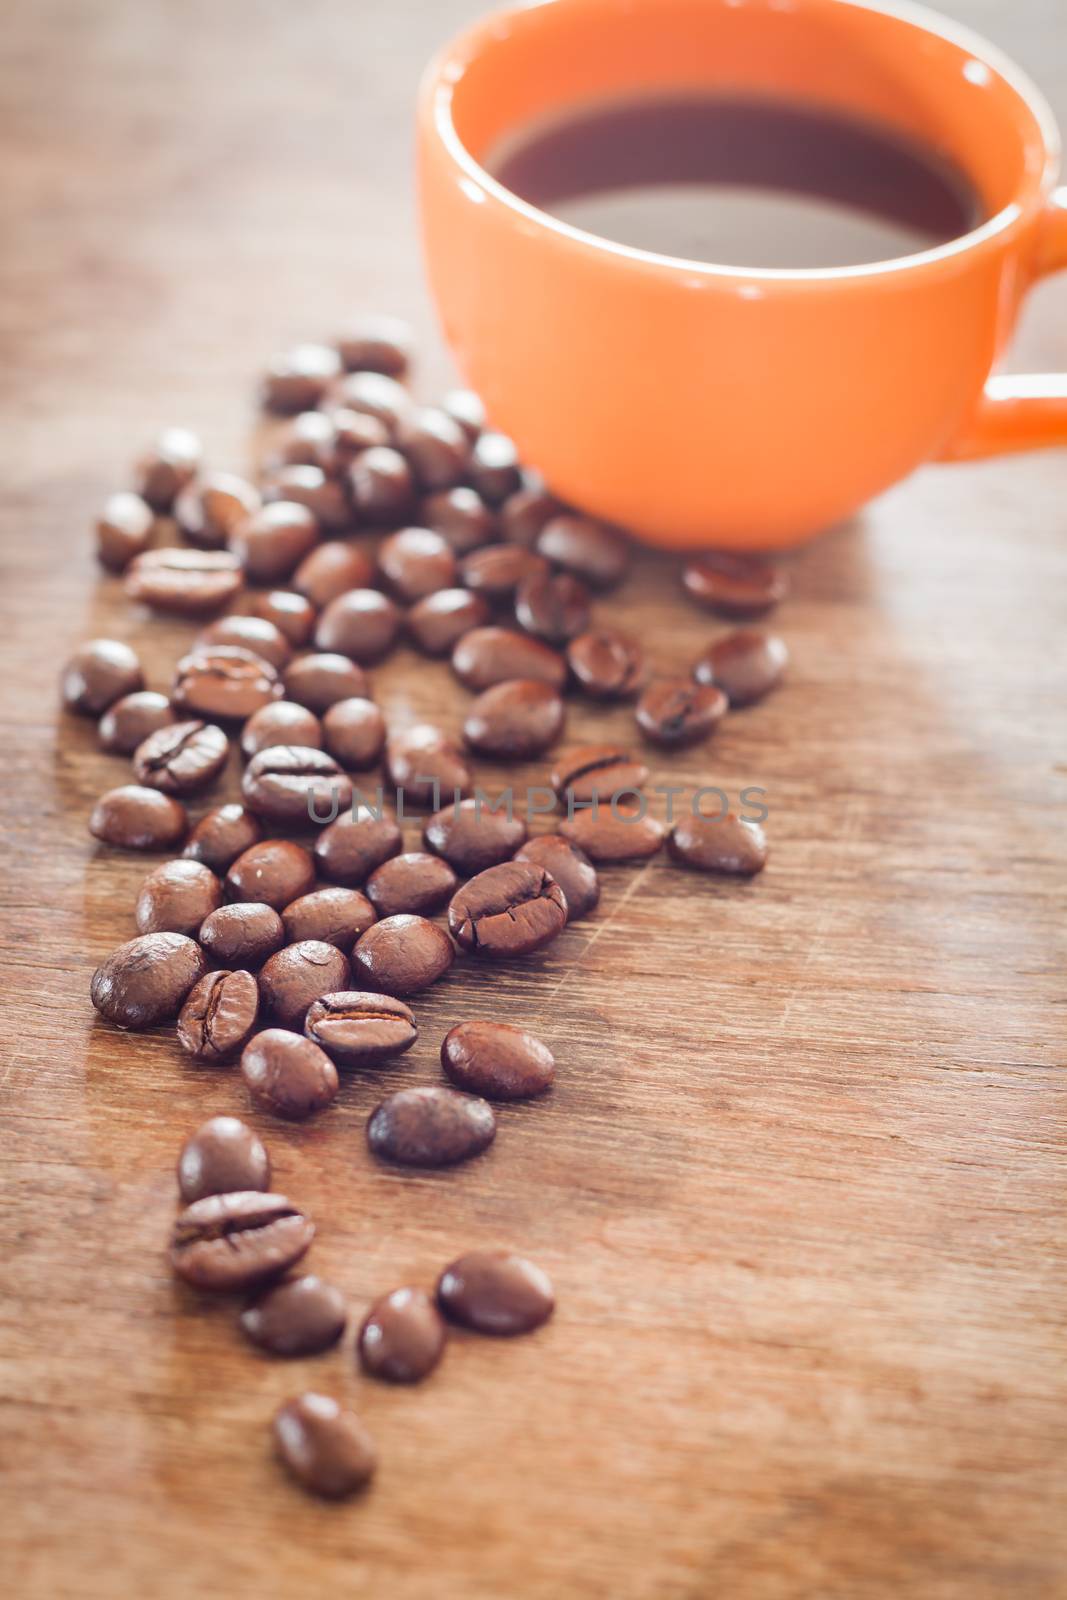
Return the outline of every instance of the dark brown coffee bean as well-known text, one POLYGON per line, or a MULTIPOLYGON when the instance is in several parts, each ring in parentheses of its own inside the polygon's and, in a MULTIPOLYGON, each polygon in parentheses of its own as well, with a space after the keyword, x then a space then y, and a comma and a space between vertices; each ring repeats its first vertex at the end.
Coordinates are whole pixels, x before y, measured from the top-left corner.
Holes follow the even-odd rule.
POLYGON ((352 954, 352 970, 357 980, 365 983, 369 989, 404 997, 428 988, 448 971, 454 959, 453 945, 444 930, 421 916, 402 914, 380 920, 357 941, 352 954))
POLYGON ((418 1027, 411 1009, 397 998, 383 994, 349 990, 326 995, 311 1004, 305 1020, 305 1034, 346 1068, 376 1065, 409 1049, 418 1038, 418 1027))
POLYGON ((307 708, 293 701, 277 700, 262 707, 251 716, 242 729, 240 741, 242 753, 249 760, 264 750, 281 745, 294 745, 306 748, 320 749, 323 741, 323 729, 319 718, 307 708))
MULTIPOLYGON (((242 565, 249 583, 268 584, 287 579, 318 546, 319 528, 316 518, 306 505, 284 500, 275 500, 256 511, 235 526, 230 537, 230 547, 242 565)), ((285 662, 273 661, 277 667, 285 662)))
POLYGON ((315 859, 324 876, 336 882, 355 887, 361 886, 378 865, 401 852, 402 846, 401 831, 394 819, 384 814, 378 815, 368 807, 360 806, 339 817, 321 832, 315 844, 315 859))
POLYGON ((486 625, 466 633, 456 645, 452 655, 452 667, 460 681, 473 692, 479 692, 502 682, 517 679, 537 680, 559 691, 566 681, 566 663, 558 653, 539 641, 512 629, 486 625))
POLYGON ((113 704, 99 721, 98 732, 102 747, 110 753, 129 755, 151 734, 175 722, 174 713, 166 696, 152 691, 142 690, 124 696, 113 704))
POLYGON ((540 754, 557 740, 565 725, 565 708, 559 693, 546 683, 527 679, 499 682, 487 689, 472 702, 463 726, 464 740, 472 750, 504 760, 526 759, 540 754))
POLYGON ((767 860, 767 843, 762 829, 757 823, 745 821, 732 813, 723 817, 689 816, 682 819, 673 827, 668 838, 668 851, 675 860, 684 865, 702 871, 737 876, 752 876, 762 870, 767 860))
POLYGON ((636 640, 613 628, 602 627, 590 630, 573 639, 567 647, 567 660, 575 679, 586 694, 599 699, 622 699, 634 696, 646 682, 647 670, 643 653, 636 640))
POLYGON ((271 700, 282 698, 284 691, 273 666, 252 651, 240 646, 198 647, 178 661, 171 697, 175 709, 188 714, 242 722, 271 700))
MULTIPOLYGON (((179 1044, 196 1060, 214 1065, 224 1061, 241 1050, 255 1031, 258 1019, 259 999, 258 985, 250 972, 238 969, 209 972, 196 984, 186 1000, 178 1019, 177 1034, 179 1044)), ((187 1201, 199 1198, 201 1194, 229 1189, 267 1189, 269 1185, 269 1164, 264 1164, 261 1181, 254 1181, 245 1173, 236 1176, 234 1181, 195 1193, 182 1192, 187 1201)))
POLYGON ((546 1045, 533 1034, 511 1025, 487 1020, 473 1020, 457 1024, 446 1034, 441 1046, 441 1062, 446 1075, 459 1089, 492 1099, 519 1100, 543 1093, 554 1081, 555 1059, 546 1045))
POLYGON ((484 870, 457 891, 449 905, 448 923, 451 934, 462 950, 489 959, 505 959, 529 954, 549 943, 561 932, 567 921, 567 905, 561 889, 544 869, 532 863, 513 860, 484 870))
POLYGON ((176 1274, 197 1288, 219 1292, 244 1291, 283 1273, 305 1254, 316 1232, 312 1221, 282 1195, 255 1191, 236 1191, 207 1196, 190 1204, 175 1220, 170 1255, 176 1274))
POLYGON ((126 695, 139 691, 144 688, 144 674, 137 656, 129 646, 118 641, 106 639, 92 639, 81 646, 65 665, 61 680, 62 703, 66 709, 80 714, 97 717, 126 695))
POLYGON ((606 803, 613 796, 641 790, 650 775, 647 765, 616 745, 587 745, 569 749, 560 755, 552 772, 550 782, 560 804, 565 808, 586 805, 597 799, 606 803))
POLYGON ((528 548, 533 548, 542 529, 548 521, 567 512, 564 504, 542 489, 521 487, 504 502, 499 511, 500 536, 506 541, 528 548))
POLYGON ((205 917, 199 929, 198 937, 203 949, 212 960, 227 968, 255 970, 284 945, 286 937, 284 925, 278 911, 272 906, 261 902, 242 901, 220 907, 205 917))
POLYGON ((411 608, 406 617, 406 626, 417 648, 427 655, 438 656, 449 654, 464 634, 481 627, 488 621, 490 610, 488 602, 481 596, 464 589, 442 589, 426 597, 411 608))
MULTIPOLYGON (((187 1205, 212 1195, 235 1192, 268 1192, 270 1185, 271 1164, 267 1152, 258 1136, 242 1122, 230 1116, 216 1116, 203 1124, 184 1142, 177 1164, 177 1177, 180 1196, 187 1205)), ((209 980, 225 979, 225 974, 209 974, 209 980)))
POLYGON ((303 343, 277 355, 271 360, 263 380, 263 403, 269 410, 286 415, 314 409, 319 403, 331 383, 342 371, 341 358, 336 350, 326 345, 303 343))
POLYGON ((333 759, 324 751, 310 747, 281 745, 262 750, 252 758, 242 777, 242 796, 247 807, 257 815, 272 823, 304 828, 326 820, 351 805, 353 793, 352 782, 333 759))
POLYGON ((788 593, 789 585, 786 574, 780 569, 753 557, 729 552, 708 552, 684 564, 682 575, 683 586, 687 594, 705 608, 727 617, 748 618, 763 614, 782 601, 788 593))
POLYGON ((239 855, 261 840, 262 832, 258 821, 240 805, 233 803, 211 809, 194 827, 183 852, 184 857, 199 861, 218 874, 224 874, 239 855))
POLYGON ((202 446, 196 435, 187 429, 172 427, 164 430, 157 438, 154 445, 136 464, 133 475, 135 491, 157 512, 168 512, 177 496, 194 477, 202 462, 202 446))
POLYGON ((321 715, 339 701, 366 696, 367 680, 363 670, 345 655, 331 652, 316 652, 298 657, 286 670, 283 677, 284 692, 288 698, 321 715))
POLYGON ((514 544, 495 544, 476 549, 463 559, 461 566, 461 579, 469 590, 481 594, 493 604, 513 603, 517 591, 523 584, 550 575, 548 563, 535 552, 514 544))
POLYGON ((228 551, 197 550, 164 548, 147 550, 132 561, 126 571, 125 586, 128 596, 157 611, 195 618, 219 611, 235 599, 242 586, 242 573, 236 558, 228 551))
POLYGON ((241 524, 259 510, 261 503, 260 492, 250 483, 234 474, 214 473, 189 485, 175 501, 173 514, 188 541, 201 549, 220 550, 226 547, 241 524))
POLYGON ((148 548, 154 523, 154 515, 151 506, 137 494, 121 492, 109 496, 95 525, 97 555, 102 565, 112 572, 122 573, 133 559, 148 548))
POLYGON ((174 847, 184 839, 188 826, 187 814, 180 802, 153 789, 132 785, 124 785, 106 792, 97 802, 90 816, 89 831, 98 840, 118 848, 140 850, 155 850, 174 847))
POLYGON ((386 772, 389 781, 403 797, 404 805, 440 808, 443 799, 452 800, 470 792, 473 780, 470 770, 461 752, 436 727, 421 723, 389 738, 386 751, 386 772))
POLYGON ((639 808, 614 807, 602 804, 579 812, 560 823, 559 832, 568 842, 584 851, 591 861, 598 864, 621 863, 645 859, 657 853, 663 843, 663 828, 655 818, 641 815, 639 808))
POLYGON ((128 941, 112 952, 93 974, 90 991, 92 1003, 100 1014, 120 1028, 138 1030, 175 1018, 192 986, 205 974, 206 964, 202 951, 192 939, 175 933, 151 933, 128 941))
POLYGON ((365 371, 345 375, 332 385, 328 399, 331 405, 344 407, 376 417, 387 427, 391 440, 395 438, 402 421, 409 416, 414 408, 412 397, 401 383, 388 375, 365 371))
POLYGON ((417 496, 414 474, 405 456, 391 446, 380 446, 361 452, 353 461, 348 473, 348 486, 352 504, 359 519, 370 524, 389 525, 404 520, 413 511, 417 496))
POLYGON ((475 491, 464 485, 425 496, 420 507, 420 524, 436 531, 444 537, 455 554, 461 556, 493 541, 497 532, 495 515, 475 491))
POLYGON ((314 1275, 307 1275, 277 1284, 243 1311, 239 1320, 241 1330, 252 1343, 274 1355, 289 1357, 313 1355, 332 1347, 340 1340, 347 1322, 347 1311, 344 1298, 339 1289, 314 1275))
POLYGON ((222 903, 222 883, 210 869, 195 860, 176 859, 162 864, 149 873, 141 885, 135 907, 135 922, 140 933, 173 932, 195 938, 202 923, 222 903))
POLYGON ((693 676, 699 684, 714 684, 725 693, 732 708, 747 706, 761 699, 779 684, 784 674, 788 660, 788 649, 779 637, 758 630, 750 629, 737 631, 719 640, 706 650, 694 665, 693 676))
POLYGON ((379 314, 367 314, 357 319, 337 341, 337 347, 343 367, 349 372, 368 371, 402 379, 410 367, 414 351, 414 336, 409 324, 396 317, 379 314))
POLYGON ((445 1323, 430 1297, 421 1289, 404 1287, 393 1291, 373 1304, 361 1328, 358 1340, 359 1357, 363 1370, 372 1376, 392 1382, 411 1383, 423 1380, 438 1364, 443 1354, 447 1336, 445 1323))
POLYGON ((309 851, 290 841, 271 839, 258 842, 242 852, 230 866, 226 880, 227 890, 232 900, 266 904, 278 911, 315 887, 314 861, 309 851))
POLYGON ((500 505, 522 486, 522 478, 516 449, 512 440, 499 432, 483 431, 471 449, 467 473, 468 482, 492 505, 500 505))
POLYGON ((352 589, 361 589, 370 584, 373 574, 373 565, 367 552, 349 540, 331 540, 318 546, 298 566, 292 580, 294 589, 308 598, 314 607, 321 609, 352 589))
POLYGON ((456 874, 446 861, 436 856, 420 852, 397 855, 376 869, 367 881, 366 892, 378 915, 383 918, 405 913, 429 916, 447 904, 458 885, 456 874))
POLYGON ((472 390, 459 388, 447 391, 440 401, 440 408, 460 424, 471 443, 475 442, 486 426, 486 414, 484 405, 480 397, 472 390))
POLYGON ((275 1415, 272 1427, 276 1453, 285 1467, 306 1491, 330 1499, 345 1498, 366 1485, 376 1469, 376 1451, 369 1434, 353 1412, 342 1409, 333 1398, 309 1392, 284 1404, 275 1415))
POLYGON ((437 1286, 437 1303, 449 1319, 475 1331, 496 1336, 510 1336, 528 1332, 542 1325, 552 1314, 555 1304, 553 1287, 547 1275, 533 1263, 508 1251, 473 1251, 454 1261, 442 1274, 437 1286))
POLYGON ((286 637, 294 649, 301 649, 309 642, 316 618, 315 609, 306 597, 296 592, 284 590, 273 590, 265 594, 254 596, 251 602, 253 613, 273 622, 286 637))
POLYGON ((308 410, 296 414, 282 426, 274 443, 266 463, 267 471, 275 471, 280 467, 288 465, 316 465, 329 472, 328 461, 332 460, 336 445, 336 434, 331 416, 320 410, 308 410))
POLYGON ((552 645, 562 646, 586 629, 590 618, 590 598, 587 588, 581 580, 567 573, 547 574, 527 578, 519 585, 515 598, 516 619, 524 630, 552 645))
POLYGON ((527 827, 524 818, 509 813, 507 807, 491 808, 487 799, 478 796, 455 804, 448 804, 428 819, 424 825, 423 838, 428 850, 443 858, 462 876, 468 877, 510 859, 527 838, 527 827))
POLYGON ((369 449, 387 445, 390 437, 389 429, 377 417, 342 406, 335 406, 328 411, 328 419, 333 435, 331 447, 321 445, 315 461, 328 475, 343 479, 356 456, 369 449))
POLYGON ((327 1107, 337 1097, 339 1082, 336 1068, 328 1056, 311 1040, 282 1028, 270 1028, 253 1036, 242 1052, 240 1066, 243 1079, 255 1104, 265 1110, 289 1120, 302 1121, 327 1107))
POLYGON ((379 707, 372 700, 357 696, 334 703, 323 716, 323 734, 327 750, 342 767, 349 771, 365 770, 376 765, 382 757, 386 736, 385 720, 379 707))
POLYGON ((376 589, 358 588, 349 591, 330 603, 320 616, 314 636, 316 646, 320 651, 337 652, 363 664, 378 661, 392 649, 401 621, 401 615, 394 602, 376 589))
POLYGON ((710 737, 728 710, 727 696, 715 686, 698 684, 689 679, 678 677, 655 679, 642 693, 634 710, 637 725, 646 738, 663 747, 676 748, 692 745, 710 737))
POLYGON ((213 782, 225 767, 229 752, 229 740, 219 727, 198 720, 171 723, 149 735, 137 748, 131 761, 139 783, 166 793, 182 796, 199 791, 213 782))
POLYGON ((596 589, 607 589, 619 583, 626 574, 629 564, 629 548, 622 537, 602 524, 578 515, 562 515, 546 523, 538 537, 536 548, 547 559, 573 573, 596 589))
POLYGON ((454 418, 438 408, 421 407, 402 420, 398 430, 397 443, 412 469, 418 482, 424 491, 438 491, 456 486, 463 479, 471 449, 470 442, 465 431, 454 418))
POLYGON ((547 834, 531 839, 516 852, 514 859, 531 862, 545 869, 555 880, 563 892, 567 905, 569 923, 589 914, 599 902, 599 882, 595 869, 585 853, 558 834, 547 834))
POLYGON ((347 953, 356 941, 377 919, 377 912, 367 897, 357 890, 339 886, 319 889, 301 897, 284 909, 283 920, 287 936, 291 943, 313 940, 330 944, 347 953))
POLYGON ((319 466, 289 465, 280 468, 264 483, 263 496, 266 502, 290 502, 303 507, 312 515, 319 528, 326 534, 343 533, 351 527, 354 519, 346 484, 328 476, 319 466))
MULTIPOLYGON (((304 940, 286 947, 269 958, 260 974, 260 988, 264 1003, 284 1028, 302 1029, 307 1010, 312 1001, 330 993, 348 988, 351 971, 348 959, 336 946, 317 940, 304 940)), ((373 927, 363 937, 369 937, 374 931, 373 927)))
POLYGON ((433 1086, 403 1090, 388 1097, 373 1110, 366 1125, 369 1148, 379 1158, 403 1165, 422 1167, 438 1167, 455 1164, 483 1152, 493 1140, 496 1130, 493 1108, 484 1100, 446 1088, 433 1086))
POLYGON ((388 536, 379 547, 378 558, 379 572, 392 592, 403 602, 411 605, 429 594, 446 588, 455 583, 457 566, 456 558, 450 546, 441 534, 423 527, 405 527, 388 536))

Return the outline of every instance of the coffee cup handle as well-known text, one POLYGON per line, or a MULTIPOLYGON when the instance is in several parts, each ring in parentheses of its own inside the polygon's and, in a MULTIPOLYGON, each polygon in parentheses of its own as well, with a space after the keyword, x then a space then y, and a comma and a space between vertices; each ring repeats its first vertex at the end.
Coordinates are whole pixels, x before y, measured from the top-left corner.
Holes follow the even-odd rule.
MULTIPOLYGON (((941 460, 957 461, 1067 444, 1067 373, 1002 374, 989 378, 976 411, 961 435, 942 453, 941 460)), ((1067 185, 1052 192, 1039 230, 1037 254, 1032 269, 1032 282, 1067 266, 1067 185)))

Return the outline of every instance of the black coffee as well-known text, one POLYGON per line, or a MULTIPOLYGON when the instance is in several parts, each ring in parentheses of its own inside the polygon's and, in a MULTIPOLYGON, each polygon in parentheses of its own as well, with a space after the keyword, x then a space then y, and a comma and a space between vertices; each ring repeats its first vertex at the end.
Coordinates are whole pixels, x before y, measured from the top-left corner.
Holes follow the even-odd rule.
POLYGON ((581 229, 634 247, 691 260, 752 267, 803 268, 858 265, 914 253, 963 235, 983 220, 978 198, 963 174, 946 159, 881 126, 783 102, 693 95, 625 102, 591 109, 534 130, 490 156, 489 167, 504 185, 530 203, 581 229))

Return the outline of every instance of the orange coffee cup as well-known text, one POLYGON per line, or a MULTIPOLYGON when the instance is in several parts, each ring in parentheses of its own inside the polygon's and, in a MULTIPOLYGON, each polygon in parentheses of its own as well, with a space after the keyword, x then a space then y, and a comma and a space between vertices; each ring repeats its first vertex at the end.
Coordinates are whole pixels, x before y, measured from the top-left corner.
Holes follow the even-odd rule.
POLYGON ((446 337, 467 380, 484 398, 490 415, 563 498, 660 546, 768 549, 802 542, 849 514, 924 461, 965 458, 1067 442, 1067 375, 989 377, 1031 283, 1067 263, 1067 189, 1055 190, 1060 139, 1037 88, 989 43, 917 6, 886 9, 867 0, 542 0, 489 16, 449 44, 424 76, 419 105, 420 208, 428 272, 446 337), (884 263, 819 270, 738 269, 658 255, 587 234, 521 201, 480 165, 488 150, 532 121, 605 99, 693 90, 768 95, 879 121, 950 157, 973 183, 989 220, 946 244, 884 263))

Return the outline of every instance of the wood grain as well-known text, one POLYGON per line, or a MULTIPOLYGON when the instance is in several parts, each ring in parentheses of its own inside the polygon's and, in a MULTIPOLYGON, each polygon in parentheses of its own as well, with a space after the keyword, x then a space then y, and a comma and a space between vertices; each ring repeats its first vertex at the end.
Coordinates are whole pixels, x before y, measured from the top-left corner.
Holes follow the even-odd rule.
MULTIPOLYGON (((1064 455, 923 472, 793 563, 796 595, 779 618, 796 662, 788 688, 730 723, 706 751, 657 763, 659 780, 767 789, 772 862, 757 882, 719 885, 656 863, 606 873, 603 909, 537 958, 497 973, 462 965, 419 1006, 424 1036, 380 1084, 435 1082, 438 1038, 458 1018, 481 1013, 526 1021, 556 1049, 559 1085, 543 1103, 504 1108, 496 1146, 465 1170, 393 1174, 370 1164, 361 1129, 380 1082, 348 1076, 335 1111, 300 1129, 249 1112, 234 1074, 190 1067, 167 1032, 128 1039, 95 1022, 86 995, 92 967, 132 930, 131 899, 147 864, 93 847, 84 826, 93 797, 122 771, 84 723, 56 716, 57 664, 90 633, 135 640, 159 686, 192 629, 148 623, 94 567, 88 530, 96 506, 158 425, 192 424, 224 467, 248 458, 253 376, 275 346, 338 328, 352 308, 381 307, 414 317, 427 352, 418 384, 429 396, 449 378, 422 289, 409 187, 410 101, 421 61, 473 7, 465 0, 284 4, 48 0, 6 11, 2 78, 4 250, 0 319, 5 387, 0 681, 3 685, 3 1359, 6 1588, 24 1599, 218 1595, 657 1600, 711 1596, 1050 1600, 1067 1592, 1064 1322, 1064 637, 1067 564, 1064 455), (356 1378, 350 1351, 283 1365, 243 1346, 230 1305, 206 1306, 174 1285, 163 1260, 179 1140, 205 1116, 246 1113, 273 1150, 278 1182, 319 1219, 313 1264, 350 1294, 354 1313, 394 1284, 427 1283, 463 1247, 508 1242, 540 1261, 557 1281, 559 1315, 535 1338, 500 1343, 459 1336, 427 1386, 401 1393, 356 1378), (267 1453, 266 1420, 283 1397, 312 1384, 352 1399, 380 1441, 382 1472, 366 1501, 338 1508, 308 1502, 283 1479, 267 1453)), ((1020 56, 1067 115, 1067 42, 1056 0, 958 0, 952 8, 1020 56)), ((605 610, 639 629, 662 666, 688 661, 714 629, 679 598, 673 564, 648 558, 605 610)), ((447 673, 402 652, 373 678, 391 717, 458 726, 464 697, 447 673)), ((1067 284, 1036 297, 1013 360, 1067 366, 1067 284)), ((571 734, 630 738, 629 714, 574 703, 571 734)))

